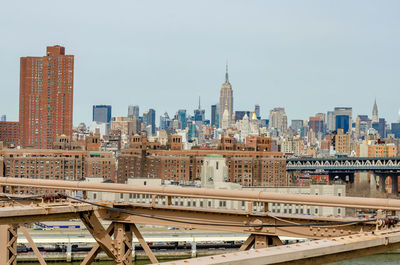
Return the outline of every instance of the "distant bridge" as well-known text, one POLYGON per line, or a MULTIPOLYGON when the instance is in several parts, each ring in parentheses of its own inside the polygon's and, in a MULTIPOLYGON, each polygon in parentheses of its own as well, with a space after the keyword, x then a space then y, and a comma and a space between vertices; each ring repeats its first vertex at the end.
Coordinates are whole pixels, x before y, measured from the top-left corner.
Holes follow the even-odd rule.
POLYGON ((309 170, 313 171, 317 170, 332 171, 376 171, 400 172, 400 157, 386 158, 361 158, 348 157, 344 158, 293 158, 287 159, 287 165, 286 167, 287 171, 302 171, 309 170))
MULTIPOLYGON (((376 177, 379 177, 378 182, 379 183, 378 187, 382 192, 386 192, 386 179, 391 177, 392 183, 392 193, 398 194, 398 177, 400 174, 400 157, 384 158, 364 158, 347 157, 343 158, 291 158, 287 160, 286 170, 289 172, 300 171, 315 172, 319 171, 328 174, 331 181, 337 178, 349 183, 354 183, 354 173, 359 172, 371 172, 376 184, 376 177)), ((374 181, 370 181, 371 187, 375 186, 374 181)))

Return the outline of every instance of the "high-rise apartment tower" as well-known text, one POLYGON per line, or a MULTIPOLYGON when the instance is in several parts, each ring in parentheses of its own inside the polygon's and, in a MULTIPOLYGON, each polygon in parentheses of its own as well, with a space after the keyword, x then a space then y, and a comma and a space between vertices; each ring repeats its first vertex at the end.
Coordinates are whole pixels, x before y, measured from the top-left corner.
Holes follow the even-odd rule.
POLYGON ((71 138, 72 134, 73 104, 74 55, 65 55, 65 47, 58 46, 51 46, 46 48, 46 56, 40 57, 20 57, 20 94, 19 111, 20 129, 21 145, 24 147, 31 147, 41 149, 50 149, 57 136, 63 134, 71 138))

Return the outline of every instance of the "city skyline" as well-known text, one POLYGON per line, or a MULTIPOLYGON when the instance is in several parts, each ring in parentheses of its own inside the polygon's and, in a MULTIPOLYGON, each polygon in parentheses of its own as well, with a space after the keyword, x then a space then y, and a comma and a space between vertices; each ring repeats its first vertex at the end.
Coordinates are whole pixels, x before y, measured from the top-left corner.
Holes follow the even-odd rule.
MULTIPOLYGON (((64 7, 55 26, 48 23, 45 15, 46 7, 50 2, 34 3, 27 2, 22 10, 13 2, 1 11, 1 21, 9 26, 1 35, 9 41, 1 43, 0 84, 3 93, 0 114, 5 114, 10 121, 18 121, 18 107, 14 102, 18 100, 19 78, 19 58, 33 54, 42 54, 45 46, 60 44, 76 57, 74 108, 74 125, 91 120, 91 105, 113 105, 113 116, 126 116, 127 105, 138 104, 142 110, 154 108, 158 116, 166 111, 171 115, 179 109, 195 110, 198 96, 202 96, 202 104, 208 119, 211 105, 217 103, 219 90, 224 80, 225 61, 229 58, 230 80, 235 91, 235 110, 250 110, 258 103, 261 108, 261 116, 267 117, 270 110, 276 107, 285 107, 288 119, 306 119, 316 113, 330 110, 337 106, 353 106, 354 116, 365 114, 371 115, 371 107, 376 97, 380 113, 389 122, 397 121, 399 105, 393 96, 399 88, 400 54, 398 50, 400 19, 395 11, 400 5, 394 1, 388 1, 383 5, 369 1, 338 2, 334 4, 309 1, 288 4, 284 2, 273 3, 255 2, 251 5, 238 2, 213 2, 188 4, 179 0, 169 4, 158 2, 159 9, 155 10, 150 3, 124 2, 111 6, 101 3, 96 14, 90 12, 92 3, 82 3, 76 11, 77 1, 64 7), (14 32, 26 33, 35 37, 29 45, 25 45, 23 35, 14 32), (70 13, 74 13, 74 21, 66 19, 70 13), (152 10, 150 17, 144 16, 146 10, 152 10), (86 23, 88 15, 92 23, 86 23)), ((62 4, 54 3, 55 8, 62 4)))

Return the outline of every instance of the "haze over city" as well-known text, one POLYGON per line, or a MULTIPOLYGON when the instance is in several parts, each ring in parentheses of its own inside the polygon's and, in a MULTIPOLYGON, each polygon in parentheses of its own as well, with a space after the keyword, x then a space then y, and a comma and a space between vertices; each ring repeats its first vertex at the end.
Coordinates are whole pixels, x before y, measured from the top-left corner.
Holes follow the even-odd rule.
POLYGON ((75 55, 74 105, 74 125, 84 122, 88 124, 91 120, 91 105, 108 104, 113 106, 113 116, 125 116, 129 104, 139 104, 142 111, 153 107, 157 112, 157 117, 166 111, 172 115, 180 108, 190 111, 197 107, 198 95, 202 100, 202 106, 206 111, 206 117, 210 119, 210 106, 218 102, 220 85, 224 82, 225 62, 229 61, 229 73, 235 99, 234 110, 252 110, 255 103, 261 106, 261 116, 268 118, 269 110, 277 106, 285 107, 288 119, 305 119, 318 112, 326 112, 336 106, 353 106, 353 116, 360 114, 370 115, 375 97, 379 107, 379 114, 390 122, 397 121, 399 105, 396 95, 400 85, 400 19, 398 12, 400 5, 399 1, 253 1, 249 3, 244 1, 121 1, 114 3, 94 1, 71 1, 67 3, 48 1, 35 2, 23 1, 4 4, 0 11, 1 35, 0 85, 2 92, 0 114, 7 114, 7 120, 18 120, 19 74, 19 58, 25 56, 41 56, 45 51, 45 46, 60 44, 66 48, 66 53, 75 55))

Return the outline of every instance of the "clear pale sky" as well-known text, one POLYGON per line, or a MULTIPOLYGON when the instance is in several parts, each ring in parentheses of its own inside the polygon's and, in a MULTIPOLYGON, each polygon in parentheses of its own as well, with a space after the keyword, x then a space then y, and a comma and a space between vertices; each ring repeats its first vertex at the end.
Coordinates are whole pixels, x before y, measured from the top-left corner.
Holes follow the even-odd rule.
POLYGON ((0 115, 6 113, 8 120, 18 120, 19 84, 19 56, 43 56, 47 45, 62 45, 66 47, 66 53, 75 55, 74 112, 74 124, 91 121, 91 107, 95 104, 111 104, 113 109, 113 116, 126 116, 128 104, 139 104, 141 113, 152 106, 157 112, 157 117, 167 110, 171 117, 179 108, 186 108, 190 113, 197 107, 199 95, 206 112, 206 117, 210 116, 210 105, 217 102, 221 85, 224 81, 225 63, 228 58, 230 79, 234 92, 234 110, 252 110, 255 104, 260 104, 262 117, 267 117, 271 108, 281 106, 286 108, 288 119, 305 119, 318 112, 326 112, 336 106, 353 106, 353 115, 364 114, 371 116, 374 98, 376 97, 380 116, 391 122, 398 119, 400 80, 400 1, 304 1, 298 0, 256 1, 216 0, 188 1, 154 0, 128 1, 27 1, 5 1, 0 6, 0 115))

